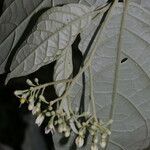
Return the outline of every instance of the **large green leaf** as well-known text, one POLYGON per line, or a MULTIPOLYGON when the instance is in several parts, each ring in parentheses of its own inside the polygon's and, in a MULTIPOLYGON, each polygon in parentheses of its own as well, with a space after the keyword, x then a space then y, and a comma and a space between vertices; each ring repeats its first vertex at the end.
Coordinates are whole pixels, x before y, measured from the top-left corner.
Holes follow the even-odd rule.
POLYGON ((35 71, 42 66, 47 64, 59 58, 63 50, 68 49, 66 48, 70 47, 78 33, 80 33, 82 29, 90 23, 93 16, 97 14, 97 11, 94 11, 88 7, 80 4, 71 4, 61 7, 57 7, 53 8, 42 15, 42 16, 39 20, 36 31, 31 34, 28 39, 27 42, 24 47, 22 47, 14 59, 11 66, 11 72, 8 76, 7 81, 11 78, 26 75, 31 73, 35 71))
MULTIPOLYGON (((96 47, 96 52, 93 59, 92 64, 92 68, 94 81, 94 90, 93 90, 96 102, 96 110, 98 118, 99 118, 105 121, 108 121, 112 115, 112 111, 114 113, 113 117, 112 132, 110 139, 109 144, 107 149, 112 150, 141 150, 148 146, 150 138, 150 58, 150 13, 139 5, 131 2, 127 10, 127 15, 125 21, 125 25, 123 29, 122 36, 120 37, 120 31, 121 21, 123 13, 123 8, 121 4, 117 4, 109 16, 107 23, 101 32, 98 42, 95 42, 92 48, 96 47), (121 56, 117 58, 117 51, 119 42, 118 38, 122 39, 121 49, 121 56), (112 101, 112 97, 114 97, 114 88, 116 92, 115 100, 112 101), (116 75, 116 69, 118 65, 118 71, 118 75, 116 75), (116 107, 112 106, 116 105, 116 107)), ((70 89, 70 98, 72 96, 73 108, 79 108, 80 101, 80 97, 82 94, 82 88, 81 79, 70 89)), ((61 137, 56 133, 54 136, 55 145, 56 149, 62 150, 71 149, 73 135, 70 139, 68 143, 64 145, 60 144, 61 137)), ((90 36, 88 36, 88 29, 90 33, 93 26, 89 25, 91 26, 86 30, 86 34, 82 34, 81 39, 81 43, 80 48, 83 48, 83 54, 87 46, 83 40, 89 41, 90 36)), ((89 80, 88 73, 86 70, 86 78, 85 105, 87 110, 90 102, 89 97, 89 80)), ((80 149, 90 150, 90 141, 88 141, 87 146, 80 149)), ((91 52, 95 49, 91 49, 91 52)), ((89 58, 92 55, 88 55, 89 58)))

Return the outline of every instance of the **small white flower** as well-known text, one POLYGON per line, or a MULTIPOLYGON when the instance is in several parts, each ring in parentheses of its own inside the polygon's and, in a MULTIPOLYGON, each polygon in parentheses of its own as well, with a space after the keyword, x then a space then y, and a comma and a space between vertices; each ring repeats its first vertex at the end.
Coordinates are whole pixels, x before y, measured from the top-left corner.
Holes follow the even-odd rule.
POLYGON ((44 116, 41 112, 41 115, 40 113, 35 122, 39 127, 41 125, 44 120, 44 116))
POLYGON ((91 146, 91 150, 98 150, 98 146, 96 144, 92 144, 91 146))
POLYGON ((79 148, 83 146, 84 142, 84 139, 80 136, 78 136, 75 141, 76 144, 79 148))

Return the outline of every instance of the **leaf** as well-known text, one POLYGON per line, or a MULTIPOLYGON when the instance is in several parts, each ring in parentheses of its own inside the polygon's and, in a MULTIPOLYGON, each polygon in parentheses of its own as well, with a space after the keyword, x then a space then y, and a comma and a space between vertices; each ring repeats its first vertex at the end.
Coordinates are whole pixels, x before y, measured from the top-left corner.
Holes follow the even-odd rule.
POLYGON ((50 7, 50 1, 44 0, 46 1, 39 0, 35 2, 36 1, 30 0, 25 0, 27 1, 21 0, 14 0, 11 4, 6 10, 3 14, 0 19, 0 59, 0 73, 4 73, 4 68, 7 61, 9 55, 12 49, 20 38, 28 23, 32 15, 39 10, 49 5, 50 7), (18 15, 19 13, 19 17, 18 15))
POLYGON ((14 0, 4 0, 3 5, 3 12, 11 5, 14 0))
POLYGON ((44 65, 45 65, 59 58, 62 51, 66 49, 68 46, 72 44, 74 40, 78 33, 80 33, 83 28, 90 23, 92 17, 97 14, 97 11, 92 11, 94 10, 89 9, 89 7, 79 4, 67 4, 69 5, 65 5, 62 7, 56 7, 48 11, 44 14, 42 16, 39 20, 36 31, 32 33, 29 37, 27 41, 27 43, 18 53, 14 59, 11 66, 11 72, 8 76, 7 81, 12 78, 14 77, 23 76, 31 73, 35 71, 44 65))
MULTIPOLYGON (((150 58, 149 60, 150 52, 150 12, 149 12, 140 6, 134 3, 130 3, 128 9, 128 13, 125 21, 125 25, 123 35, 121 51, 121 57, 120 62, 126 58, 128 59, 119 65, 118 85, 116 89, 117 91, 116 99, 115 103, 116 107, 113 109, 114 113, 111 138, 107 149, 110 150, 140 150, 145 148, 149 145, 150 133, 150 75, 150 58)), ((118 44, 118 40, 120 33, 120 28, 123 9, 122 5, 118 4, 113 10, 106 25, 103 29, 100 35, 99 42, 95 42, 97 48, 93 59, 92 66, 94 82, 94 88, 93 90, 96 102, 97 117, 104 121, 108 121, 110 116, 110 110, 113 104, 112 102, 112 98, 114 82, 114 74, 116 66, 116 56, 118 44)), ((82 88, 82 86, 79 78, 79 80, 75 86, 71 88, 69 96, 73 98, 72 102, 73 108, 79 107, 82 88)), ((86 70, 86 82, 85 101, 86 109, 88 109, 89 99, 89 80, 88 73, 86 70)), ((69 149, 71 143, 68 142, 65 146, 60 146, 57 141, 59 135, 54 136, 55 144, 55 148, 63 150, 69 149)), ((86 41, 82 41, 86 39, 88 41, 90 37, 85 37, 89 34, 88 33, 81 36, 81 43, 84 43, 86 41)), ((90 149, 89 144, 86 146, 81 149, 90 149)), ((93 50, 91 48, 91 53, 93 50)))
POLYGON ((150 5, 149 1, 145 0, 131 0, 131 2, 134 2, 140 5, 144 8, 150 11, 150 5))
MULTIPOLYGON (((10 5, 10 1, 8 1, 6 0, 4 4, 6 4, 4 8, 5 9, 6 9, 0 18, 0 60, 0 74, 4 73, 5 71, 5 65, 7 62, 9 55, 11 52, 11 51, 15 46, 21 37, 29 22, 31 17, 37 12, 42 9, 46 7, 51 7, 51 0, 14 0, 10 5), (7 10, 6 8, 7 6, 7 10)), ((58 0, 60 1, 55 1, 54 5, 60 4, 64 4, 68 2, 67 0, 58 0)), ((76 2, 76 0, 72 0, 71 2, 76 2)))

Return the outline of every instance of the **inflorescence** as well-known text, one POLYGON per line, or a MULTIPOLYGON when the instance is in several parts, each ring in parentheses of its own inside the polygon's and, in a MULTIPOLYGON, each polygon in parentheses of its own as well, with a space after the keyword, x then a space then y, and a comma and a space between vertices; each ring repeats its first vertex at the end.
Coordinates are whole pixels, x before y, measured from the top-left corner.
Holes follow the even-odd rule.
POLYGON ((68 108, 69 112, 65 112, 65 110, 60 107, 60 101, 64 99, 58 98, 49 102, 45 99, 44 94, 45 86, 40 86, 38 79, 36 78, 33 83, 32 81, 28 79, 27 83, 30 87, 29 89, 25 90, 21 90, 15 91, 15 94, 20 100, 21 105, 25 103, 28 103, 28 108, 36 117, 35 123, 39 126, 45 121, 43 120, 48 120, 47 126, 45 128, 45 134, 48 134, 50 131, 53 135, 56 132, 63 134, 67 139, 71 136, 71 132, 74 132, 76 135, 75 143, 79 148, 83 146, 85 142, 85 138, 88 132, 92 138, 91 150, 98 150, 98 142, 101 148, 105 148, 106 144, 107 138, 111 133, 109 129, 106 127, 112 123, 112 119, 106 123, 104 123, 98 119, 94 119, 96 118, 91 114, 93 113, 84 112, 81 114, 79 114, 71 109, 72 108, 68 108), (42 109, 42 105, 46 105, 46 109, 42 109), (85 121, 80 121, 83 120, 85 121))

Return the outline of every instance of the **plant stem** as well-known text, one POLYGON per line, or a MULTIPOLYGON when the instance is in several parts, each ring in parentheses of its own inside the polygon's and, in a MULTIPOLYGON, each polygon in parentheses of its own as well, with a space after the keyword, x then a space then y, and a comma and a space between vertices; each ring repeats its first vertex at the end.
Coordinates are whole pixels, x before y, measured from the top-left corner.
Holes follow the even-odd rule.
POLYGON ((98 121, 97 119, 96 110, 95 99, 93 91, 94 93, 93 80, 92 74, 93 76, 92 70, 91 66, 92 67, 90 64, 89 69, 89 76, 90 80, 89 78, 90 82, 90 98, 92 102, 93 111, 94 117, 95 120, 98 121))
POLYGON ((54 1, 55 0, 51 0, 51 7, 54 7, 55 6, 54 1))
POLYGON ((53 81, 55 82, 50 82, 45 84, 39 85, 35 87, 31 87, 32 89, 37 90, 37 89, 46 88, 47 87, 55 84, 66 83, 72 82, 73 79, 62 79, 64 80, 53 81))

